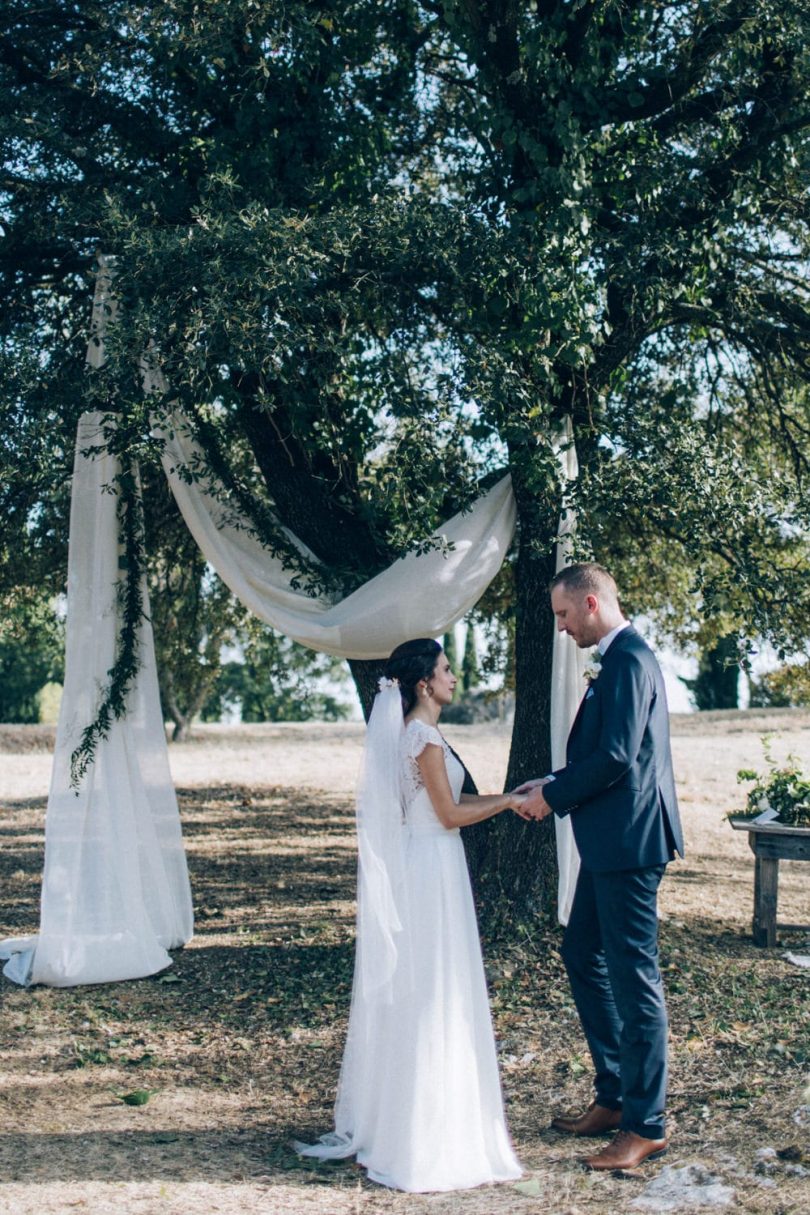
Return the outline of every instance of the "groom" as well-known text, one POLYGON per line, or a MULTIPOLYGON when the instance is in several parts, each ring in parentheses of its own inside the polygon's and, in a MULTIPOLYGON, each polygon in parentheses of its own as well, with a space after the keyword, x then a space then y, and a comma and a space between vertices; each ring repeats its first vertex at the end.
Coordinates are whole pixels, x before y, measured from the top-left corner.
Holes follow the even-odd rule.
POLYGON ((564 568, 551 582, 551 604, 558 626, 582 648, 598 645, 600 664, 581 703, 567 742, 567 766, 544 779, 527 782, 517 791, 530 792, 524 807, 536 817, 570 814, 581 863, 571 914, 563 937, 562 954, 595 1069, 595 1099, 583 1114, 554 1118, 554 1128, 577 1136, 593 1136, 618 1127, 618 1133, 604 1150, 583 1161, 596 1170, 630 1169, 663 1153, 668 1146, 664 1120, 667 1068, 667 1018, 657 952, 657 890, 667 863, 683 850, 670 750, 668 712, 662 675, 652 651, 622 614, 613 577, 600 564, 583 563, 564 568))

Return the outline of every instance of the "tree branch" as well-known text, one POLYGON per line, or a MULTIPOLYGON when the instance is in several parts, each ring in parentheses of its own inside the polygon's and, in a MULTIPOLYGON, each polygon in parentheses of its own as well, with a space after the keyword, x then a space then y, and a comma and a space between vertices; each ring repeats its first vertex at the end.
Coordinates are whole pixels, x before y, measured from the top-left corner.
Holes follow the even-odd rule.
POLYGON ((634 122, 656 116, 680 102, 699 82, 712 60, 750 17, 750 7, 745 0, 731 0, 728 6, 728 17, 708 25, 692 39, 688 40, 679 62, 669 71, 648 84, 641 75, 624 80, 620 87, 603 96, 603 110, 608 120, 615 123, 634 122))

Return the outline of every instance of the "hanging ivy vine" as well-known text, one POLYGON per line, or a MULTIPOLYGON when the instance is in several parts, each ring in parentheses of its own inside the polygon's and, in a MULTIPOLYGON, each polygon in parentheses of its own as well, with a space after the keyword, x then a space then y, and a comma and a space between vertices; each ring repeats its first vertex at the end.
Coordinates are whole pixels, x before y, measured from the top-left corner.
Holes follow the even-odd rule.
POLYGON ((143 591, 145 568, 144 531, 143 513, 136 465, 123 453, 120 472, 114 482, 118 498, 119 548, 119 578, 116 592, 120 624, 116 641, 116 656, 94 720, 83 731, 80 742, 71 755, 70 768, 71 786, 77 793, 82 780, 95 760, 98 745, 108 734, 113 722, 125 715, 129 694, 140 665, 140 628, 145 615, 143 591))
POLYGON ((341 591, 340 581, 326 567, 309 562, 300 550, 285 534, 272 510, 253 492, 244 485, 232 463, 225 455, 215 427, 196 410, 187 409, 184 415, 204 457, 204 466, 199 474, 187 469, 177 471, 204 481, 206 490, 231 508, 227 520, 230 525, 248 530, 272 556, 278 559, 286 571, 295 571, 290 583, 291 589, 304 591, 314 596, 341 591))

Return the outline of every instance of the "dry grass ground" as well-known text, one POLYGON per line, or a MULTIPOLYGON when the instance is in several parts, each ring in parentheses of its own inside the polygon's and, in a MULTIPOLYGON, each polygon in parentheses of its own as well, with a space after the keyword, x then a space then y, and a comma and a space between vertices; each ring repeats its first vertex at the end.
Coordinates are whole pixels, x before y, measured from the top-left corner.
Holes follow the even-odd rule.
MULTIPOLYGON (((351 981, 354 868, 351 791, 359 758, 361 729, 353 725, 203 728, 196 740, 173 751, 195 898, 198 933, 167 974, 138 982, 65 990, 0 988, 0 1103, 0 1212, 24 1215, 87 1213, 321 1215, 460 1215, 622 1213, 662 1164, 623 1178, 588 1175, 575 1164, 582 1146, 546 1130, 552 1112, 589 1099, 588 1063, 557 953, 558 932, 544 927, 505 946, 485 946, 511 1129, 534 1194, 505 1186, 449 1195, 402 1196, 373 1185, 351 1164, 304 1166, 285 1146, 292 1135, 313 1136, 328 1127, 351 981), (120 1097, 134 1091, 149 1092, 148 1104, 130 1107, 120 1097)), ((663 1165, 702 1161, 737 1191, 733 1210, 788 1215, 810 1212, 809 1181, 797 1168, 809 1134, 799 1112, 807 1097, 809 972, 787 962, 784 951, 810 949, 807 935, 793 934, 772 951, 751 944, 752 860, 746 842, 722 817, 742 801, 735 769, 761 763, 761 732, 776 730, 775 754, 795 753, 810 769, 810 715, 792 715, 714 715, 675 719, 673 740, 689 851, 687 861, 672 866, 662 891, 662 950, 672 1021, 672 1149, 663 1165), (756 1172, 756 1150, 766 1145, 782 1152, 767 1172, 756 1172)), ((0 727, 0 870, 3 882, 0 935, 35 931, 51 733, 42 729, 0 727)), ((503 728, 478 726, 447 729, 484 788, 498 788, 505 768, 509 736, 503 728)), ((782 863, 780 919, 810 924, 807 867, 782 863)))

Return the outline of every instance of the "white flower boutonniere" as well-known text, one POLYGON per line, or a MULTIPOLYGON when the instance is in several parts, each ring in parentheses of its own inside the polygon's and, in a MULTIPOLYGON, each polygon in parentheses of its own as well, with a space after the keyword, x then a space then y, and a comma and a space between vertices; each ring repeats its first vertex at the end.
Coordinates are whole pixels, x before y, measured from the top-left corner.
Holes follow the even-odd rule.
POLYGON ((589 660, 583 672, 585 678, 589 684, 594 683, 601 672, 601 658, 597 655, 589 660))

